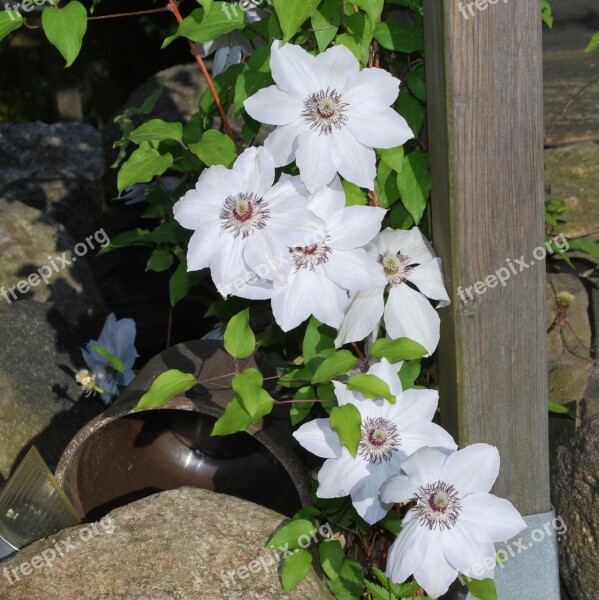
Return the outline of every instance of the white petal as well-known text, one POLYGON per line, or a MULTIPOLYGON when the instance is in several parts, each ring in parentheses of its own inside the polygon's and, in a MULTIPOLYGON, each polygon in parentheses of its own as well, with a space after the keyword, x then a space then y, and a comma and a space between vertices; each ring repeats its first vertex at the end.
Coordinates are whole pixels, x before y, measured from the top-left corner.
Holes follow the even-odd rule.
POLYGON ((353 487, 370 476, 366 461, 359 459, 355 459, 345 450, 342 458, 338 459, 328 459, 321 468, 318 474, 318 480, 319 484, 317 492, 317 496, 321 498, 333 498, 345 496, 349 494, 353 487))
POLYGON ((440 320, 436 310, 431 305, 427 298, 404 283, 394 287, 390 290, 384 314, 386 327, 389 337, 396 339, 404 337, 414 340, 424 346, 430 354, 436 349, 440 336, 440 320))
POLYGON ((374 148, 392 148, 403 145, 407 141, 413 138, 414 136, 405 119, 392 108, 386 108, 381 113, 367 114, 362 114, 358 112, 350 112, 348 115, 347 127, 361 144, 374 148))
POLYGON ((475 536, 460 526, 461 514, 457 523, 452 529, 443 532, 441 539, 442 548, 446 559, 454 568, 465 575, 479 579, 493 578, 495 561, 495 546, 483 530, 478 532, 475 536), (490 569, 485 566, 485 562, 494 566, 490 569))
POLYGON ((221 203, 229 196, 235 196, 240 193, 244 192, 244 183, 236 172, 221 165, 216 165, 203 171, 196 185, 196 190, 199 196, 203 200, 223 204, 221 203))
POLYGON ((247 266, 263 280, 272 280, 281 278, 281 274, 279 270, 280 261, 279 256, 284 252, 288 252, 286 248, 283 248, 272 240, 271 237, 261 232, 256 231, 253 235, 249 237, 243 251, 243 257, 247 266))
POLYGON ((341 211, 341 219, 335 226, 329 228, 330 242, 331 247, 338 250, 349 250, 363 246, 372 240, 380 230, 381 223, 387 211, 385 209, 365 206, 350 206, 341 211))
POLYGON ((369 335, 377 326, 383 314, 384 308, 384 287, 369 291, 350 294, 350 301, 346 309, 344 317, 335 342, 336 347, 340 346, 353 341, 360 341, 369 335))
POLYGON ((342 406, 349 403, 357 407, 360 407, 360 402, 363 397, 362 395, 355 391, 348 389, 347 385, 342 383, 338 381, 333 380, 332 382, 334 387, 335 393, 339 406, 342 406))
POLYGON ((486 493, 477 492, 466 495, 461 501, 462 510, 459 519, 460 526, 465 527, 473 533, 483 531, 492 542, 500 542, 509 540, 526 528, 527 524, 513 505, 508 500, 486 493))
POLYGON ((310 204, 310 194, 301 181, 300 176, 291 176, 287 174, 282 174, 279 181, 263 196, 268 203, 271 213, 276 212, 286 212, 291 208, 309 208, 310 204))
POLYGON ((379 263, 362 249, 359 248, 345 252, 333 250, 330 254, 328 262, 324 264, 324 268, 329 278, 343 288, 352 291, 366 291, 383 287, 387 281, 383 270, 379 263))
POLYGON ((449 298, 445 286, 441 266, 441 258, 436 258, 432 260, 416 266, 410 274, 408 278, 421 292, 429 298, 441 301, 439 307, 446 306, 449 302, 449 298))
POLYGON ((272 282, 263 280, 251 272, 247 277, 244 283, 235 287, 233 294, 238 297, 253 300, 263 300, 270 299, 274 292, 272 282))
POLYGON ((418 525, 418 521, 410 521, 402 530, 399 535, 390 548, 387 560, 386 574, 394 583, 401 583, 405 582, 407 578, 415 572, 425 559, 427 547, 429 543, 427 529, 418 525))
POLYGON ((287 285, 277 288, 272 298, 272 308, 275 319, 278 325, 285 331, 289 331, 299 325, 311 315, 311 306, 309 301, 316 295, 320 293, 318 286, 318 280, 312 272, 303 269, 298 272, 289 275, 287 285))
POLYGON ((292 435, 302 446, 313 454, 322 458, 342 458, 342 447, 337 432, 331 429, 328 419, 321 418, 305 423, 292 435))
POLYGON ((405 475, 396 475, 385 482, 382 486, 380 492, 381 501, 388 503, 404 503, 416 498, 419 488, 405 475))
POLYGON ((234 164, 233 169, 243 183, 245 193, 253 193, 261 197, 272 187, 275 176, 275 166, 272 158, 269 152, 263 148, 250 147, 244 151, 234 164))
POLYGON ((307 131, 300 135, 298 148, 296 152, 296 160, 300 173, 300 177, 309 191, 313 193, 330 183, 333 179, 337 170, 331 154, 331 145, 333 136, 318 133, 314 131, 307 131))
POLYGON ((453 451, 457 449, 457 446, 451 435, 438 425, 434 423, 421 421, 412 423, 408 426, 400 429, 401 449, 409 456, 424 447, 446 448, 453 451))
POLYGON ((136 332, 136 325, 134 319, 126 318, 117 320, 113 312, 107 319, 102 331, 99 341, 108 351, 117 356, 125 363, 125 366, 131 367, 135 359, 138 355, 134 347, 136 332))
POLYGON ((215 54, 213 61, 212 75, 215 77, 227 69, 232 64, 236 64, 236 62, 240 62, 241 56, 241 52, 239 48, 236 53, 238 57, 236 61, 234 50, 228 45, 218 48, 215 54))
POLYGON ((268 235, 276 242, 279 247, 305 247, 316 243, 322 240, 326 235, 326 231, 324 223, 310 211, 306 209, 296 209, 272 215, 268 228, 268 235))
POLYGON ((383 358, 382 360, 372 365, 368 371, 368 373, 376 376, 386 382, 388 385, 392 394, 397 397, 402 394, 402 388, 398 373, 398 366, 390 363, 387 359, 383 358))
POLYGON ((437 390, 422 390, 410 389, 405 391, 399 396, 397 404, 400 416, 401 426, 409 426, 411 423, 421 421, 432 421, 436 412, 438 406, 439 396, 437 390))
POLYGON ((277 127, 274 131, 269 134, 264 143, 266 149, 270 152, 277 167, 284 166, 292 162, 295 158, 299 143, 299 136, 308 129, 307 125, 302 118, 285 125, 277 127))
POLYGON ((276 86, 271 86, 260 90, 255 94, 245 100, 244 106, 249 115, 254 119, 260 122, 275 125, 285 125, 290 123, 295 120, 300 118, 303 108, 303 103, 299 97, 295 95, 291 95, 276 86))
POLYGON ((316 57, 317 63, 322 75, 322 80, 326 79, 326 83, 325 87, 333 89, 340 93, 345 91, 349 81, 353 81, 360 71, 358 61, 350 50, 346 47, 342 45, 337 45, 327 50, 316 57))
POLYGON ((226 296, 231 294, 235 294, 235 287, 241 287, 250 278, 251 272, 245 263, 243 256, 244 242, 239 239, 231 239, 221 238, 221 242, 211 255, 210 264, 212 279, 221 295, 226 296))
POLYGON ((413 227, 412 229, 405 231, 387 229, 390 235, 395 231, 395 242, 398 246, 398 250, 404 255, 410 258, 410 264, 422 264, 431 260, 436 256, 431 244, 417 227, 413 227))
POLYGON ((194 232, 189 242, 187 252, 187 267, 188 271, 197 271, 208 267, 210 263, 210 258, 212 254, 218 246, 220 237, 218 227, 206 227, 194 232))
POLYGON ((201 43, 196 43, 196 47, 202 58, 204 58, 215 52, 219 48, 227 44, 228 40, 226 35, 217 37, 216 39, 207 42, 201 43))
POLYGON ((374 181, 376 177, 376 156, 374 150, 359 143, 347 128, 343 128, 335 131, 328 137, 331 138, 331 148, 336 168, 340 175, 349 181, 359 186, 370 190, 374 190, 374 181))
POLYGON ((443 465, 450 451, 445 449, 425 447, 417 451, 402 463, 402 469, 409 477, 414 484, 420 487, 437 482, 441 479, 443 465))
POLYGON ((466 447, 451 455, 445 463, 443 471, 443 481, 454 485, 461 495, 471 492, 489 492, 498 477, 500 465, 500 457, 497 448, 488 444, 478 443, 466 447))
POLYGON ((315 57, 311 55, 301 47, 289 43, 281 46, 279 41, 275 41, 272 46, 270 65, 274 81, 284 91, 298 96, 302 99, 313 93, 320 91, 322 87, 318 65, 315 57))
POLYGON ((457 578, 458 572, 447 560, 444 555, 441 545, 440 532, 434 528, 427 537, 426 554, 424 560, 418 568, 414 571, 414 576, 416 580, 432 598, 437 598, 446 592, 453 581, 457 578))
POLYGON ((197 230, 201 228, 216 228, 220 207, 224 198, 217 203, 205 200, 195 189, 191 189, 173 206, 174 217, 180 225, 188 229, 197 230))
POLYGON ((344 311, 348 301, 348 296, 346 291, 342 289, 327 277, 324 269, 316 269, 315 271, 318 288, 314 291, 315 297, 311 298, 304 298, 304 302, 310 301, 312 313, 318 320, 334 328, 338 328, 343 318, 344 311))
POLYGON ((346 198, 345 193, 340 178, 336 175, 330 183, 323 187, 311 196, 309 207, 314 213, 326 222, 329 229, 333 229, 342 219, 344 215, 346 198))
POLYGON ((347 92, 344 96, 344 100, 351 104, 351 110, 357 112, 364 114, 370 114, 382 111, 394 103, 399 94, 399 89, 400 81, 394 77, 386 70, 374 68, 367 68, 355 75, 349 83, 347 92))
POLYGON ((369 524, 373 524, 379 521, 385 517, 393 503, 383 503, 379 497, 381 485, 396 473, 391 464, 384 460, 379 464, 370 466, 371 475, 360 484, 354 487, 351 491, 351 496, 354 507, 360 516, 369 524))

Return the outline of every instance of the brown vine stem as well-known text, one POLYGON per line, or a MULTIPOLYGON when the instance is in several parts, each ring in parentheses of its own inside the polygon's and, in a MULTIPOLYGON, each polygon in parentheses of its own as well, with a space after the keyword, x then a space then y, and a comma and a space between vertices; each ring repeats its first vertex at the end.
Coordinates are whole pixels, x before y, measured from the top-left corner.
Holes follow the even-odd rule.
MULTIPOLYGON (((199 66, 211 92, 215 100, 216 105, 227 133, 231 139, 235 144, 235 137, 232 130, 225 111, 223 107, 218 93, 215 87, 211 76, 206 67, 204 62, 195 45, 191 40, 188 40, 191 51, 199 66)), ((179 10, 176 0, 168 0, 169 4, 169 8, 173 13, 179 24, 183 21, 183 19, 179 10)))

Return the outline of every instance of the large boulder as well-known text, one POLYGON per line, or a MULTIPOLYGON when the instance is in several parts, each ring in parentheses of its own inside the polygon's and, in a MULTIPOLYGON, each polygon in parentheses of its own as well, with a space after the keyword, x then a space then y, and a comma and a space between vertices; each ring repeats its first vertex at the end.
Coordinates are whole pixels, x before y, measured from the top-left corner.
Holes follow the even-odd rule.
POLYGON ((41 122, 24 124, 0 124, 0 198, 10 201, 19 201, 49 214, 62 224, 77 241, 82 241, 101 227, 103 222, 102 206, 104 194, 102 179, 105 167, 101 135, 90 125, 75 123, 57 123, 49 125, 41 122))
POLYGON ((599 505, 599 417, 593 417, 585 422, 572 438, 558 447, 552 467, 552 498, 557 514, 561 516, 568 529, 560 538, 559 552, 560 556, 560 571, 571 600, 588 600, 599 597, 599 514, 597 509, 599 505))
POLYGON ((0 305, 13 304, 24 299, 32 299, 42 302, 50 302, 70 325, 72 329, 86 335, 95 335, 107 311, 85 256, 96 254, 107 239, 100 231, 76 244, 62 226, 49 216, 20 202, 8 202, 0 200, 0 286, 0 305))
POLYGON ((36 598, 60 598, 64 600, 112 600, 118 598, 134 600, 214 600, 218 599, 239 600, 333 600, 325 583, 313 572, 292 592, 283 595, 279 578, 280 566, 264 546, 272 534, 286 518, 264 507, 232 497, 194 488, 181 488, 154 495, 115 510, 95 524, 81 526, 64 531, 48 540, 36 542, 2 565, 10 572, 24 565, 41 565, 25 575, 18 569, 19 579, 0 577, 0 596, 5 600, 22 600, 36 598), (53 560, 51 568, 34 560, 46 551, 57 547, 65 551, 72 546, 74 551, 53 560))
POLYGON ((30 300, 15 302, 9 305, 0 299, 0 391, 0 479, 6 479, 31 445, 35 444, 43 457, 51 468, 55 467, 64 449, 77 431, 104 408, 102 403, 94 398, 80 398, 81 392, 74 379, 74 372, 83 365, 80 350, 80 341, 74 338, 62 316, 50 305, 30 300))

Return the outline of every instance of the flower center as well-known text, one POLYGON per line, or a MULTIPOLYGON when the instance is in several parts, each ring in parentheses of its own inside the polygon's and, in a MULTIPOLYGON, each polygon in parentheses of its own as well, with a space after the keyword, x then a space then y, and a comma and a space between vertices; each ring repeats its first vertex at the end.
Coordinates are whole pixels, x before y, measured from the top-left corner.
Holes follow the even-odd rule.
POLYGON ((373 464, 380 464, 383 460, 388 461, 390 460, 394 451, 400 447, 400 437, 396 425, 392 422, 381 417, 373 418, 368 417, 363 423, 361 429, 362 435, 358 450, 361 456, 373 464))
POLYGON ((418 491, 416 504, 414 508, 421 524, 426 526, 431 530, 438 527, 440 529, 451 529, 455 524, 461 511, 461 503, 457 492, 453 486, 440 481, 422 488, 418 491))
POLYGON ((221 228, 225 231, 232 232, 235 238, 241 235, 244 238, 248 237, 255 229, 263 229, 270 216, 270 212, 267 204, 263 199, 252 193, 241 193, 236 196, 231 196, 227 197, 220 212, 219 217, 221 221, 221 228))
POLYGON ((343 102, 341 95, 335 90, 328 89, 323 90, 308 97, 305 101, 302 115, 310 125, 311 129, 318 131, 322 134, 330 135, 334 128, 341 129, 343 124, 347 121, 346 111, 348 104, 343 102))
POLYGON ((394 287, 399 285, 407 279, 413 270, 413 267, 409 266, 410 258, 399 253, 389 253, 379 254, 379 262, 383 267, 388 283, 389 287, 394 287))
POLYGON ((292 259, 296 272, 300 269, 309 269, 313 272, 316 267, 327 262, 328 261, 331 250, 327 245, 327 238, 315 244, 303 247, 296 247, 291 249, 292 259))

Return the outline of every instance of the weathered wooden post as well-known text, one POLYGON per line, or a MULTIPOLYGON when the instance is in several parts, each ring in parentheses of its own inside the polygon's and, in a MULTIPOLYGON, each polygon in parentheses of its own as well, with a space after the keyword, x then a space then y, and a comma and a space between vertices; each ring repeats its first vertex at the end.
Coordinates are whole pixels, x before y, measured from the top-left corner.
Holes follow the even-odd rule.
POLYGON ((507 0, 424 0, 430 149, 433 182, 432 222, 435 249, 442 258, 452 305, 443 310, 439 368, 443 425, 455 435, 460 446, 482 441, 498 446, 502 459, 501 474, 494 491, 517 505, 531 527, 522 536, 527 548, 496 571, 499 599, 551 600, 559 598, 556 547, 549 493, 549 478, 545 299, 545 264, 538 249, 544 246, 542 75, 542 53, 540 2, 507 0), (531 539, 532 531, 548 523, 543 540, 531 539))

